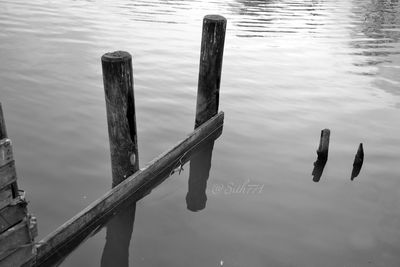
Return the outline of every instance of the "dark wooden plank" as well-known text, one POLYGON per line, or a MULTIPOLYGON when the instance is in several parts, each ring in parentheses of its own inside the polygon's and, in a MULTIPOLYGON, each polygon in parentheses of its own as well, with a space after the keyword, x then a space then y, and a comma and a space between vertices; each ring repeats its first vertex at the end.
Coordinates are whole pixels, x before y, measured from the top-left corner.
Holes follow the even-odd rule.
POLYGON ((5 231, 16 224, 22 221, 27 215, 27 203, 25 200, 19 199, 12 205, 5 207, 4 208, 0 210, 0 233, 4 232, 5 231))
POLYGON ((0 190, 0 209, 2 209, 7 206, 11 204, 13 200, 13 194, 12 187, 13 186, 9 185, 0 190))
POLYGON ((33 242, 33 239, 30 230, 29 221, 26 217, 22 222, 9 229, 0 235, 0 261, 9 255, 22 246, 27 245, 33 242))
MULTIPOLYGON (((6 266, 13 267, 22 266, 26 263, 33 259, 35 256, 35 245, 34 243, 31 243, 24 245, 15 250, 11 254, 0 260, 0 266, 6 266)), ((25 266, 29 266, 31 265, 27 265, 25 266)))
POLYGON ((13 159, 12 144, 10 139, 6 138, 0 140, 0 167, 5 165, 9 163, 14 160, 13 159))
MULTIPOLYGON (((8 164, 13 161, 13 157, 12 144, 11 140, 7 138, 5 138, 0 140, 0 167, 1 167, 8 164)), ((18 187, 16 181, 13 181, 11 185, 11 187, 13 195, 14 198, 18 197, 19 193, 18 191, 18 187)), ((1 189, 1 185, 0 187, 1 189)))
POLYGON ((1 167, 0 168, 0 189, 1 189, 16 181, 17 177, 16 176, 15 163, 16 162, 12 161, 7 164, 1 167))
POLYGON ((66 245, 76 236, 106 215, 111 212, 128 198, 133 196, 153 183, 156 177, 167 170, 172 167, 183 158, 201 142, 222 127, 225 113, 221 112, 203 124, 194 131, 185 139, 177 144, 170 150, 162 154, 144 167, 109 191, 102 197, 91 204, 57 229, 52 233, 39 242, 37 250, 36 266, 40 266, 41 262, 45 261, 55 253, 62 247, 66 245))

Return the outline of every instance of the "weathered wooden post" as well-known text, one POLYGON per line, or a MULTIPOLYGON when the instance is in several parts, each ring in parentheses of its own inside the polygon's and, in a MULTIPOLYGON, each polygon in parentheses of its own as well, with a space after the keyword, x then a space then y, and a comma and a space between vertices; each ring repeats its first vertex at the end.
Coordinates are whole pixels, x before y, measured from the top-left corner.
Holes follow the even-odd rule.
POLYGON ((0 140, 6 138, 7 138, 7 134, 6 127, 5 123, 4 116, 2 108, 2 104, 0 102, 0 140))
MULTIPOLYGON (((198 127, 218 113, 219 103, 219 95, 222 67, 226 25, 226 19, 219 15, 206 15, 203 20, 201 48, 197 98, 195 128, 198 127)), ((188 185, 188 192, 186 196, 187 208, 192 211, 198 211, 205 208, 207 199, 206 192, 207 182, 211 167, 212 153, 214 140, 207 144, 203 150, 194 155, 190 161, 190 171, 188 185)))
MULTIPOLYGON (((113 187, 117 185, 139 169, 136 120, 135 110, 133 81, 132 58, 129 53, 121 51, 116 51, 102 56, 103 79, 106 103, 111 158, 113 187)), ((101 267, 116 266, 124 267, 129 265, 129 246, 134 223, 136 203, 128 207, 124 211, 117 214, 107 225, 106 242, 103 252, 101 262, 101 267)))
POLYGON ((354 160, 353 164, 353 168, 351 176, 351 180, 353 181, 359 174, 363 164, 364 158, 364 154, 363 145, 364 144, 360 143, 356 154, 354 160))
POLYGON ((322 132, 321 133, 319 146, 317 150, 317 155, 318 155, 317 159, 314 163, 314 168, 312 173, 314 182, 319 182, 319 181, 321 177, 328 158, 329 144, 330 134, 330 130, 328 129, 324 129, 320 131, 322 132))
POLYGON ((317 152, 319 162, 320 161, 324 161, 326 162, 328 158, 329 145, 330 135, 330 130, 328 129, 323 129, 321 132, 320 141, 319 146, 317 152))
MULTIPOLYGON (((8 137, 7 134, 6 126, 4 117, 4 113, 3 112, 1 102, 0 104, 0 140, 1 140, 8 137)), ((18 186, 16 182, 13 182, 11 185, 12 193, 14 198, 18 197, 19 193, 18 186)))
POLYGON ((120 51, 107 53, 102 56, 102 63, 103 77, 106 105, 111 158, 113 187, 135 172, 139 169, 138 155, 137 135, 135 109, 133 85, 132 58, 128 52, 120 51))
POLYGON ((197 98, 195 128, 196 128, 213 116, 217 114, 219 102, 219 94, 224 47, 226 26, 226 19, 219 15, 208 15, 204 17, 203 22, 200 61, 199 74, 197 98))

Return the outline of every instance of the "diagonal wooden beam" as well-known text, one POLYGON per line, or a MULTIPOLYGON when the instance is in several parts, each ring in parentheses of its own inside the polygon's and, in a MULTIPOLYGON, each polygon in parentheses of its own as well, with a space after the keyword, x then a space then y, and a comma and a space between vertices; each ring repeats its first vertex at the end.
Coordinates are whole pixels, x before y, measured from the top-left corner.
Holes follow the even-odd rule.
POLYGON ((100 198, 91 204, 42 240, 37 247, 37 256, 33 265, 39 266, 69 243, 73 242, 75 238, 98 221, 112 212, 122 203, 136 194, 141 195, 159 182, 158 178, 170 172, 184 162, 184 160, 191 151, 195 150, 197 146, 214 133, 221 129, 223 125, 224 115, 223 111, 219 113, 193 131, 182 141, 178 143, 172 148, 159 156, 149 163, 144 167, 123 181, 100 198))

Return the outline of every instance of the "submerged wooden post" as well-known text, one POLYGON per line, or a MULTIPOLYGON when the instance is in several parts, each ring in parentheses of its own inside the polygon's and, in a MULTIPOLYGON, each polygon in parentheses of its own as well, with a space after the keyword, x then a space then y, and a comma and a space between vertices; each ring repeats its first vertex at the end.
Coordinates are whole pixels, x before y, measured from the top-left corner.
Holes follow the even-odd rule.
POLYGON ((111 158, 113 187, 135 172, 139 169, 138 155, 137 136, 135 108, 133 86, 132 57, 129 52, 119 51, 104 54, 101 59, 102 63, 103 77, 106 105, 111 158))
POLYGON ((330 130, 328 129, 323 129, 321 132, 321 134, 319 146, 317 152, 319 162, 320 161, 325 161, 326 163, 328 156, 329 144, 330 134, 330 130))
POLYGON ((224 17, 217 15, 206 15, 203 20, 202 38, 200 60, 199 74, 197 98, 195 128, 196 128, 209 119, 218 113, 219 97, 219 92, 220 86, 223 55, 226 26, 226 20, 224 17))
POLYGON ((359 174, 363 164, 364 158, 364 154, 363 145, 364 144, 360 143, 356 154, 354 160, 353 164, 353 168, 351 176, 351 180, 354 180, 359 174))

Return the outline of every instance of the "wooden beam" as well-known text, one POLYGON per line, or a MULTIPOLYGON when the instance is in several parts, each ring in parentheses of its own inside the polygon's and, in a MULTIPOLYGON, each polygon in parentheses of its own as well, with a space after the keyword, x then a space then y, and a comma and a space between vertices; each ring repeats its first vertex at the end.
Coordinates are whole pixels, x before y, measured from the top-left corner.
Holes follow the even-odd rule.
POLYGON ((73 242, 75 237, 78 236, 88 228, 117 208, 119 205, 132 196, 142 194, 151 188, 155 183, 159 182, 157 178, 177 167, 177 164, 182 164, 184 158, 202 142, 215 132, 222 128, 224 117, 224 113, 220 112, 195 130, 182 141, 177 144, 170 150, 162 154, 141 169, 109 191, 103 196, 91 204, 38 243, 37 252, 37 256, 35 260, 35 266, 39 266, 59 250, 68 245, 68 243, 73 242))

